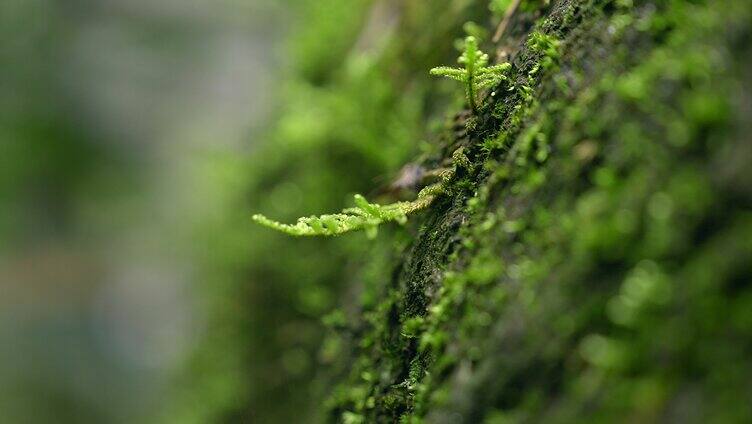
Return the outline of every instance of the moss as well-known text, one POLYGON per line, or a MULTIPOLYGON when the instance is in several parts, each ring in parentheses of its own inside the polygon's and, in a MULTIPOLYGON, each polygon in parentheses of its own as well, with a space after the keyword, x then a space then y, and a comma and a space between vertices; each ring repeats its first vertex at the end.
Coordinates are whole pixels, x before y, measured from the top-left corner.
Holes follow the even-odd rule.
MULTIPOLYGON (((734 131, 742 121, 732 115, 730 88, 740 83, 737 37, 750 32, 741 1, 723 11, 702 2, 630 2, 560 1, 532 28, 525 45, 513 56, 512 89, 485 99, 478 122, 463 139, 454 140, 470 163, 454 182, 458 190, 417 224, 417 239, 398 263, 383 304, 373 310, 380 318, 365 326, 365 336, 381 342, 355 348, 353 377, 365 370, 381 378, 364 383, 349 399, 330 403, 332 420, 352 408, 370 422, 458 422, 651 420, 680 418, 688 395, 703 401, 693 405, 701 419, 739 421, 752 413, 734 392, 751 390, 745 379, 733 379, 732 390, 717 378, 731 378, 731 369, 749 370, 750 365, 735 340, 749 340, 751 333, 722 318, 721 305, 748 305, 728 292, 750 290, 742 281, 749 278, 749 213, 731 186, 718 180, 716 159, 743 148, 734 131)), ((748 181, 750 174, 738 168, 736 177, 748 181)), ((352 376, 342 386, 354 384, 352 376)))

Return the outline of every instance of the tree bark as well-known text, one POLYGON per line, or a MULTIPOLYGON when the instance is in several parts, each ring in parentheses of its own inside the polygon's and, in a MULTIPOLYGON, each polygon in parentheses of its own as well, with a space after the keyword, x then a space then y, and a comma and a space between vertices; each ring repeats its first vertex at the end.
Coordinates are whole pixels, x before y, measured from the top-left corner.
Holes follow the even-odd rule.
POLYGON ((748 400, 752 391, 752 289, 752 178, 750 132, 751 35, 749 2, 657 1, 560 0, 521 9, 512 15, 498 44, 485 44, 513 64, 511 81, 485 94, 477 115, 458 113, 454 127, 446 131, 440 153, 421 162, 427 169, 451 161, 452 154, 461 148, 471 164, 459 166, 446 194, 408 225, 415 239, 393 257, 389 282, 368 306, 348 310, 348 329, 340 332, 344 347, 329 393, 328 416, 331 421, 461 423, 622 421, 637 422, 742 422, 752 418, 748 400))

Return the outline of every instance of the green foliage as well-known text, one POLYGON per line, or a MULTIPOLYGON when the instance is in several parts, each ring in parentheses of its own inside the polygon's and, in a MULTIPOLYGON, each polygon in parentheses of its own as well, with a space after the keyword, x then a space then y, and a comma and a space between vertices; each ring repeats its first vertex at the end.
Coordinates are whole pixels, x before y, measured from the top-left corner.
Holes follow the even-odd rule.
POLYGON ((407 215, 425 208, 431 204, 439 190, 432 186, 421 192, 416 200, 412 201, 399 202, 387 205, 381 205, 368 202, 360 193, 353 196, 356 207, 344 209, 341 213, 299 218, 296 224, 285 224, 277 222, 259 214, 253 215, 253 220, 259 224, 294 236, 333 236, 364 229, 370 239, 376 236, 378 226, 383 223, 393 221, 403 224, 407 221, 407 215))
POLYGON ((545 69, 549 69, 554 66, 560 55, 559 51, 560 41, 553 36, 536 31, 529 36, 527 43, 531 50, 542 54, 541 66, 545 69))
POLYGON ((506 79, 505 73, 511 68, 511 64, 505 63, 497 65, 487 66, 490 58, 478 48, 478 43, 476 37, 472 36, 468 36, 465 40, 464 51, 458 59, 458 63, 464 65, 464 68, 440 67, 436 67, 430 70, 431 75, 442 76, 462 82, 465 86, 467 100, 473 112, 477 113, 476 95, 478 91, 498 84, 506 79))
POLYGON ((512 2, 512 0, 491 0, 489 3, 489 10, 493 13, 497 15, 502 16, 507 10, 512 2))

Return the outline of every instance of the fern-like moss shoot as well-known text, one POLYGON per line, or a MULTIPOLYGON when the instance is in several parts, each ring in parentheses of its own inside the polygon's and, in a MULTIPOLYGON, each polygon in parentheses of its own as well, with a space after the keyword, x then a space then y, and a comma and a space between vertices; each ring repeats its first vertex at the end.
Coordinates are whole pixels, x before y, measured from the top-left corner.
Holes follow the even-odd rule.
POLYGON ((344 209, 341 213, 299 218, 295 224, 285 224, 272 220, 261 214, 257 214, 252 217, 254 221, 261 225, 295 236, 333 236, 359 230, 365 230, 368 238, 376 237, 378 225, 392 220, 404 225, 407 219, 407 215, 425 208, 429 206, 437 195, 442 192, 442 188, 438 183, 422 190, 416 200, 383 205, 368 202, 363 196, 358 194, 354 196, 355 207, 344 209))
POLYGON ((478 112, 476 101, 477 92, 485 88, 494 86, 506 79, 505 73, 511 68, 511 64, 507 63, 496 65, 488 66, 489 57, 478 48, 478 43, 476 38, 472 36, 468 36, 465 40, 464 51, 458 59, 458 63, 464 65, 464 68, 441 67, 436 67, 430 70, 431 75, 442 76, 462 82, 465 86, 467 100, 474 113, 478 112))

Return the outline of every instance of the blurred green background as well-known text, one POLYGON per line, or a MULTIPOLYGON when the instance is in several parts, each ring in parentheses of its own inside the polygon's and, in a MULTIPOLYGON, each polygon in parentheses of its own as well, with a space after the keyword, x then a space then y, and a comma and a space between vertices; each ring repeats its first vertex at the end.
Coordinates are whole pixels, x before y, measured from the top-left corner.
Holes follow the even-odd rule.
MULTIPOLYGON (((289 61, 277 52, 298 16, 298 6, 277 1, 67 0, 5 0, 0 3, 0 293, 0 422, 138 422, 152 417, 175 397, 175 382, 205 340, 215 310, 207 292, 222 298, 231 295, 227 285, 245 279, 237 269, 224 268, 227 263, 243 264, 253 240, 245 221, 250 213, 245 173, 259 134, 275 103, 273 82, 289 61)), ((230 383, 218 383, 217 391, 235 393, 230 383)), ((186 417, 203 418, 186 406, 186 417)), ((242 377, 216 373, 217 378, 233 379, 242 377)))

